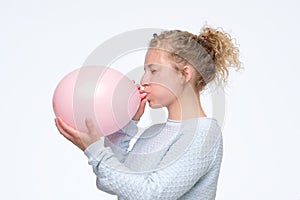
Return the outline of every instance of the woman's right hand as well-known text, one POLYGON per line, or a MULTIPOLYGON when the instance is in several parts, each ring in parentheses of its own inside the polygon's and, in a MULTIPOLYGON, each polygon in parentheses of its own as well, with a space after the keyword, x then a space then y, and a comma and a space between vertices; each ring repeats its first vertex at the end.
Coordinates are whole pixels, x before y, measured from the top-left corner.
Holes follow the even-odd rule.
MULTIPOLYGON (((132 120, 136 120, 136 121, 140 120, 140 119, 144 112, 147 101, 147 93, 146 93, 142 90, 140 85, 138 84, 136 84, 137 88, 139 91, 141 99, 140 105, 136 113, 132 119, 132 120)), ((134 80, 133 82, 135 83, 134 80)))

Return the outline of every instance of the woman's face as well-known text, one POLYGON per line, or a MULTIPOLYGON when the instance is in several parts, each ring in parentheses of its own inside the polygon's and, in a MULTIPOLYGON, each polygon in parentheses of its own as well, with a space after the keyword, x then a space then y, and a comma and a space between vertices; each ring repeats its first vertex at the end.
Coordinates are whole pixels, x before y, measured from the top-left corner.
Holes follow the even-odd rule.
POLYGON ((167 107, 175 101, 179 96, 183 90, 184 76, 182 75, 176 70, 171 66, 170 58, 168 56, 167 52, 159 50, 149 49, 147 53, 146 53, 144 69, 144 73, 141 79, 141 84, 144 88, 144 92, 148 93, 147 97, 149 104, 149 106, 153 108, 158 107, 167 107))

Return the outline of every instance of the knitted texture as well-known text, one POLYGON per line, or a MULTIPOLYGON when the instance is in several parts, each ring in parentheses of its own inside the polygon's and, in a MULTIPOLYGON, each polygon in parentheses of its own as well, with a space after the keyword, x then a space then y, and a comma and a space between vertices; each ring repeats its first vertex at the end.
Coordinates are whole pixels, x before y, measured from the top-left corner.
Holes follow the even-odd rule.
POLYGON ((208 200, 215 199, 219 174, 222 160, 223 148, 222 133, 217 121, 213 118, 202 117, 181 121, 167 120, 167 123, 156 124, 146 129, 136 142, 132 150, 128 153, 129 142, 138 133, 137 121, 131 121, 122 129, 117 132, 102 139, 90 145, 84 152, 93 168, 93 170, 97 177, 96 186, 101 190, 118 196, 118 200, 153 200, 160 199, 164 200, 189 199, 196 200, 203 199, 208 200))

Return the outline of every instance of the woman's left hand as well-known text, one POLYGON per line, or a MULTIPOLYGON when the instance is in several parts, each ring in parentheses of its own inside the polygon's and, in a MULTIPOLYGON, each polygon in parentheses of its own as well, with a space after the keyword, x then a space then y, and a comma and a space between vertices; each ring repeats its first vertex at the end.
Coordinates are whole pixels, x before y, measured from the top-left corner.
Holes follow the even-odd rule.
POLYGON ((81 132, 73 128, 65 123, 62 119, 58 117, 59 118, 55 118, 55 123, 57 127, 57 128, 62 135, 71 142, 78 147, 83 151, 90 145, 95 142, 101 139, 101 135, 98 133, 97 132, 91 119, 89 118, 86 119, 85 122, 88 129, 88 131, 87 133, 81 132))

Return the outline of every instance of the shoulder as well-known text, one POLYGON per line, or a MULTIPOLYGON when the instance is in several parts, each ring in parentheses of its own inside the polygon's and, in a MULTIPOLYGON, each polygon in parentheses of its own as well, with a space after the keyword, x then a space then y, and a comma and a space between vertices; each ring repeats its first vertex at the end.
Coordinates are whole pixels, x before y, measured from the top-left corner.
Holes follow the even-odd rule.
POLYGON ((217 120, 214 118, 200 118, 199 121, 197 134, 196 139, 197 143, 201 146, 200 150, 199 154, 200 152, 201 157, 203 157, 207 155, 214 155, 221 146, 222 148, 222 132, 217 120))
POLYGON ((212 135, 216 137, 218 137, 222 135, 221 127, 219 125, 218 121, 214 118, 199 118, 198 121, 198 134, 206 136, 212 135))
POLYGON ((191 147, 187 149, 195 151, 201 156, 199 157, 203 157, 213 152, 214 149, 218 149, 219 146, 222 145, 222 132, 217 120, 214 118, 194 118, 196 119, 188 120, 183 123, 181 133, 178 139, 178 143, 180 140, 183 141, 191 147))
POLYGON ((193 133, 196 135, 200 136, 204 136, 208 134, 213 134, 220 135, 221 133, 221 129, 219 125, 217 120, 214 118, 203 117, 199 118, 195 118, 183 121, 181 125, 182 132, 185 133, 193 133))
POLYGON ((195 119, 187 120, 183 121, 180 127, 180 132, 178 136, 170 146, 162 164, 162 166, 172 163, 179 159, 189 159, 184 161, 186 164, 191 163, 200 163, 205 162, 209 163, 215 156, 222 145, 221 130, 216 119, 210 118, 193 118, 195 119))

